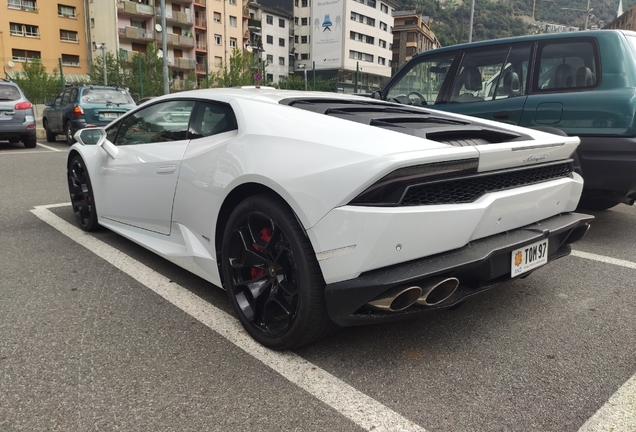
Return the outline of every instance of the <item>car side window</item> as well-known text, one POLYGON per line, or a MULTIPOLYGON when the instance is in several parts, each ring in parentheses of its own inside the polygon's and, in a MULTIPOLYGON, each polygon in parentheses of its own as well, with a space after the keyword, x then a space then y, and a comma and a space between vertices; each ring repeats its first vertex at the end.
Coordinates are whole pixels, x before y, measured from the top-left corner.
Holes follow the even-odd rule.
POLYGON ((433 105, 437 99, 443 83, 456 55, 453 53, 448 53, 434 57, 427 57, 420 61, 414 63, 389 90, 386 96, 386 100, 399 102, 403 104, 416 105, 433 105))
POLYGON ((78 89, 74 88, 70 91, 69 101, 70 103, 74 103, 77 102, 78 96, 78 89))
POLYGON ((142 109, 124 118, 114 141, 114 145, 130 145, 183 140, 187 139, 190 116, 194 106, 194 101, 188 100, 174 100, 157 103, 142 109))
POLYGON ((202 102, 198 102, 196 112, 191 123, 190 132, 191 139, 195 139, 210 136, 224 132, 237 129, 237 123, 233 112, 230 106, 225 104, 215 104, 202 102))
POLYGON ((60 106, 61 104, 63 93, 60 93, 56 98, 54 104, 54 106, 60 106))
POLYGON ((540 92, 547 92, 577 90, 597 86, 599 74, 598 67, 598 57, 596 48, 592 41, 560 41, 558 42, 550 42, 540 45, 537 64, 538 70, 535 74, 534 87, 540 92))
POLYGON ((453 82, 450 99, 451 103, 467 103, 484 101, 493 97, 489 95, 491 87, 496 87, 504 65, 511 47, 506 46, 488 50, 469 51, 465 53, 460 66, 453 82))
POLYGON ((63 94, 61 104, 64 105, 68 104, 69 103, 70 95, 70 90, 66 90, 63 94))

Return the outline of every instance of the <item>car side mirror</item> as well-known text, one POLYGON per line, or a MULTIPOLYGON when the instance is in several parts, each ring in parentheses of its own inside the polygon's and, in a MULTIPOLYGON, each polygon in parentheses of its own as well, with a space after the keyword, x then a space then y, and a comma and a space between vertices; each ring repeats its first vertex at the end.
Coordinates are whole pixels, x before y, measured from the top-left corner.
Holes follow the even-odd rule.
POLYGON ((75 137, 76 141, 82 145, 96 145, 102 148, 111 158, 116 159, 119 149, 116 146, 106 139, 107 135, 104 128, 88 128, 77 131, 74 137, 75 137))
POLYGON ((376 99, 382 99, 382 97, 380 91, 375 91, 370 94, 371 98, 376 99))
POLYGON ((46 100, 45 102, 45 106, 50 106, 48 107, 54 106, 54 102, 49 100, 46 100))

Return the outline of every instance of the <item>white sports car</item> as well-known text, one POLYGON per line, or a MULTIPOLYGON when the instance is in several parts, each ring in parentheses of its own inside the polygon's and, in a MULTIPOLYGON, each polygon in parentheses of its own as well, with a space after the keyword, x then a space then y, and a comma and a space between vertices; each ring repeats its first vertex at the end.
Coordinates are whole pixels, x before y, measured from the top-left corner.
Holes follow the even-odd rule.
POLYGON ((569 245, 583 237, 593 217, 574 213, 584 184, 570 158, 580 141, 575 137, 560 136, 444 112, 395 104, 352 95, 254 88, 198 90, 159 97, 113 121, 108 127, 79 130, 68 157, 68 182, 73 209, 80 226, 89 232, 103 225, 224 289, 243 326, 260 343, 274 349, 288 349, 315 341, 338 325, 351 325, 412 317, 433 309, 450 307, 479 292, 529 272, 570 252, 569 245))

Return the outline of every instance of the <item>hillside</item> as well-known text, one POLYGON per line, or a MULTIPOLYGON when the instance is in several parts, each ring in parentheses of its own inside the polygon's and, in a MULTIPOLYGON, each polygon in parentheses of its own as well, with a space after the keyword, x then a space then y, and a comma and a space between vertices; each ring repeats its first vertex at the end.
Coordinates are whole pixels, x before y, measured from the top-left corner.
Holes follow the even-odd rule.
MULTIPOLYGON (((475 0, 475 11, 473 37, 473 41, 534 33, 541 30, 533 24, 532 18, 533 10, 533 2, 536 1, 535 21, 579 27, 583 27, 587 0, 475 0), (561 8, 579 9, 581 10, 565 10, 561 8)), ((471 1, 467 0, 398 0, 402 10, 414 9, 423 15, 432 17, 433 23, 432 28, 442 44, 446 46, 468 41, 468 32, 471 1)), ((601 27, 615 19, 619 0, 590 0, 591 11, 588 27, 595 25, 601 27)), ((636 0, 623 0, 623 9, 627 10, 636 0)))

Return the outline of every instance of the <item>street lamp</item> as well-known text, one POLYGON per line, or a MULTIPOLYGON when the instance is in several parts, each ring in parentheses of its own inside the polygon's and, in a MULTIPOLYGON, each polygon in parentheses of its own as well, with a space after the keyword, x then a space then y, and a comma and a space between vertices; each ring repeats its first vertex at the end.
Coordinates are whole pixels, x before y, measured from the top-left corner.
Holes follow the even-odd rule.
POLYGON ((307 73, 306 64, 298 64, 298 68, 304 70, 304 90, 307 91, 307 73))
POLYGON ((470 28, 469 33, 469 38, 468 42, 471 43, 472 41, 473 26, 474 16, 475 0, 472 0, 471 7, 470 15, 470 19, 469 28, 470 28))
POLYGON ((104 43, 99 44, 93 43, 94 47, 95 50, 100 49, 102 50, 103 60, 103 68, 104 82, 104 86, 107 86, 107 72, 106 51, 106 44, 104 43))
POLYGON ((590 8, 590 0, 587 0, 587 7, 585 10, 581 9, 571 8, 560 8, 563 10, 570 10, 586 12, 584 28, 584 30, 587 30, 588 26, 588 19, 590 15, 590 12, 594 9, 590 8))

